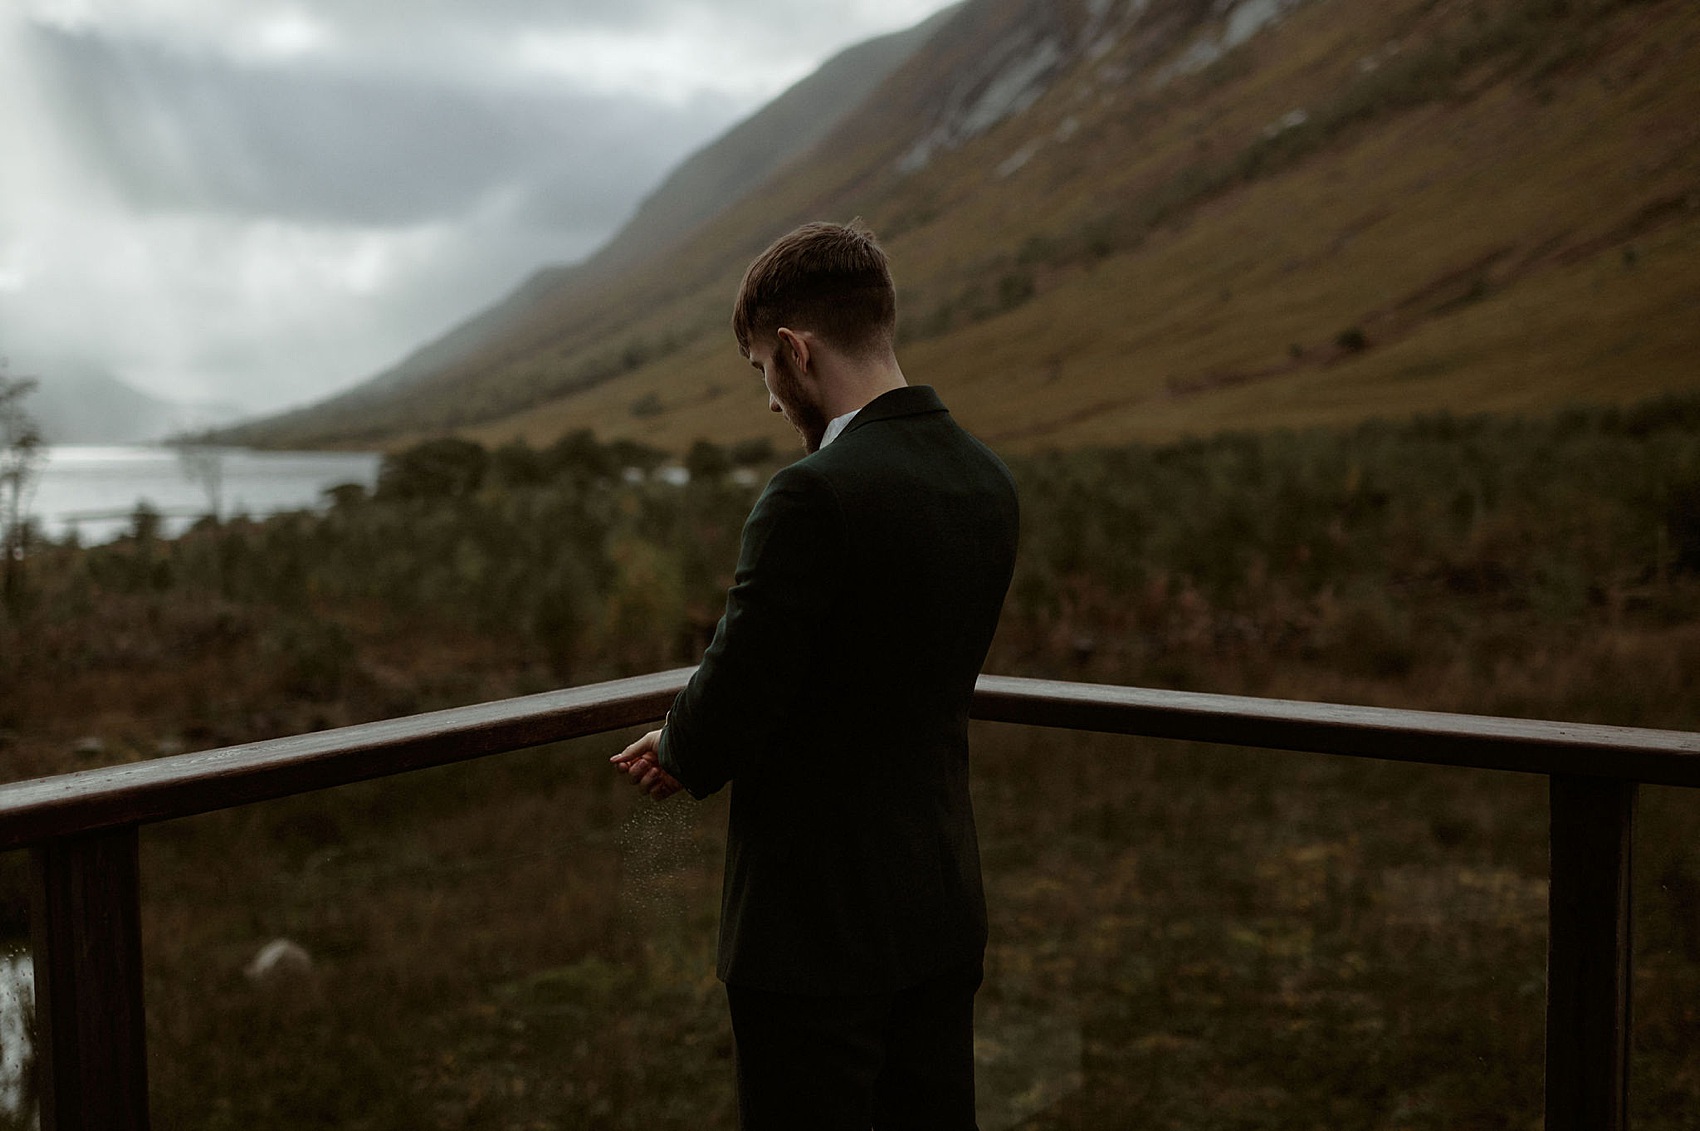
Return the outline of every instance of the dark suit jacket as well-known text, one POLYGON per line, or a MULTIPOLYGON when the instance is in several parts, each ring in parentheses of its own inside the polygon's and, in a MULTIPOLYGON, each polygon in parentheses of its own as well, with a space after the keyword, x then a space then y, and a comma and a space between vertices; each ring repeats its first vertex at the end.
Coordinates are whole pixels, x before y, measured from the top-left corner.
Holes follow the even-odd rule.
POLYGON ((968 781, 967 721, 972 692, 1011 579, 1017 539, 1017 498, 1010 472, 992 452, 956 424, 931 387, 893 389, 866 405, 835 442, 775 474, 748 518, 728 607, 700 667, 673 706, 658 749, 661 765, 699 799, 733 781, 717 972, 728 984, 796 993, 886 992, 914 984, 984 951, 986 915, 968 781))

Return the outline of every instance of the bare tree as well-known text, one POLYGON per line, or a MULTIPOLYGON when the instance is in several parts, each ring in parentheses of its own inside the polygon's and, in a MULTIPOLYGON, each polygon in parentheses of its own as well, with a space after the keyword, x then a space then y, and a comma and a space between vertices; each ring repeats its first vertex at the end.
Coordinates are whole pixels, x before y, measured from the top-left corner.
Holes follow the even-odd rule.
POLYGON ((22 597, 24 562, 30 533, 29 507, 40 465, 45 457, 40 429, 24 405, 24 398, 36 388, 37 382, 31 378, 13 378, 5 372, 6 362, 0 358, 0 556, 3 560, 3 574, 0 578, 0 595, 7 610, 16 613, 22 597))
POLYGON ((206 498, 209 515, 216 521, 222 521, 222 504, 225 476, 225 450, 214 445, 190 442, 178 442, 176 446, 180 467, 185 478, 200 487, 206 498))

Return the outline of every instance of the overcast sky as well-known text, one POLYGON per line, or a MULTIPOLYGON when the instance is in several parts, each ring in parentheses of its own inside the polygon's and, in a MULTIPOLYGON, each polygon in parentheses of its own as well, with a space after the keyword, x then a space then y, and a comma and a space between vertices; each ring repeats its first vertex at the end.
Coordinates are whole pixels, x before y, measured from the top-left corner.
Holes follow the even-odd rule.
POLYGON ((540 264, 576 261, 595 249, 677 161, 849 44, 920 21, 949 0, 0 0, 0 354, 23 360, 62 356, 100 365, 137 387, 178 400, 234 402, 256 412, 313 400, 370 376, 509 289, 540 264))

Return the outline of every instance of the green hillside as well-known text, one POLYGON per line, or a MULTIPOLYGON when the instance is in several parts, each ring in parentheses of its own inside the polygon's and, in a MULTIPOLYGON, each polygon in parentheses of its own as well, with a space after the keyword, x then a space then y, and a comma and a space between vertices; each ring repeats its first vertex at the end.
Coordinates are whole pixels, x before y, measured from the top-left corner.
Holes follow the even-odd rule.
POLYGON ((1700 387, 1700 9, 1684 0, 1390 0, 1245 0, 1218 16, 1209 0, 1152 0, 1149 4, 972 0, 813 148, 686 235, 604 279, 541 276, 501 316, 501 332, 444 362, 332 404, 245 430, 240 439, 275 444, 397 444, 453 429, 491 443, 517 436, 538 444, 580 427, 682 451, 694 439, 790 438, 768 414, 724 326, 741 266, 771 238, 802 219, 865 217, 893 254, 904 312, 901 356, 911 381, 935 384, 967 425, 1009 450, 1109 443, 1235 428, 1319 424, 1435 410, 1524 410, 1700 387))

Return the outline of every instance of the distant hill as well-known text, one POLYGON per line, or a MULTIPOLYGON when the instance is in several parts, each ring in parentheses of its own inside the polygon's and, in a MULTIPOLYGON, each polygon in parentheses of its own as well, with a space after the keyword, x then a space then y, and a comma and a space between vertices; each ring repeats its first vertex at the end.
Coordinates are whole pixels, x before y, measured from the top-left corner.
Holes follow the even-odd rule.
POLYGON ((45 441, 50 444, 121 444, 160 440, 175 434, 228 424, 242 414, 238 409, 227 406, 186 404, 163 399, 137 389, 98 367, 84 362, 62 360, 16 367, 14 376, 34 375, 40 383, 24 404, 41 429, 45 441))
POLYGON ((911 380, 935 384, 969 426, 1010 449, 1073 445, 1436 411, 1518 410, 1700 386, 1700 5, 1681 0, 1482 0, 1445 4, 1424 0, 971 0, 879 56, 891 67, 861 100, 806 102, 807 83, 841 83, 831 65, 683 167, 602 254, 580 267, 541 272, 508 301, 423 349, 399 369, 331 402, 243 429, 240 439, 275 444, 392 444, 451 430, 498 442, 516 434, 540 443, 580 426, 682 450, 696 437, 785 436, 766 413, 725 327, 733 288, 746 261, 775 236, 804 219, 865 217, 894 257, 903 311, 901 356, 911 380), (776 121, 822 121, 806 150, 765 149, 740 181, 737 147, 799 136, 776 121), (829 124, 805 106, 845 106, 829 124))

